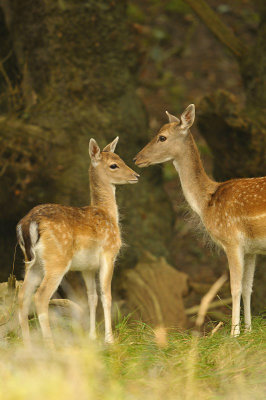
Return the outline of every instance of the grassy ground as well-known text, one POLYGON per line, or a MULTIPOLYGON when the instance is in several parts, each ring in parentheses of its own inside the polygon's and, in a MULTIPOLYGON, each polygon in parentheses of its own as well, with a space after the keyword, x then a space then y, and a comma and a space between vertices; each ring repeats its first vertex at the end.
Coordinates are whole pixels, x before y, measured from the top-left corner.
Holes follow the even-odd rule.
POLYGON ((252 333, 241 335, 237 340, 229 337, 229 325, 221 329, 213 336, 193 337, 189 334, 169 333, 166 342, 163 332, 155 332, 141 323, 128 323, 124 320, 116 326, 116 343, 112 346, 106 346, 100 341, 96 343, 90 343, 85 334, 73 328, 71 335, 64 333, 68 330, 57 327, 55 331, 56 351, 46 350, 42 342, 36 341, 32 351, 26 350, 17 337, 11 337, 0 343, 0 399, 13 400, 71 399, 118 400, 150 399, 154 400, 187 399, 250 399, 254 400, 266 398, 266 322, 257 317, 252 333))

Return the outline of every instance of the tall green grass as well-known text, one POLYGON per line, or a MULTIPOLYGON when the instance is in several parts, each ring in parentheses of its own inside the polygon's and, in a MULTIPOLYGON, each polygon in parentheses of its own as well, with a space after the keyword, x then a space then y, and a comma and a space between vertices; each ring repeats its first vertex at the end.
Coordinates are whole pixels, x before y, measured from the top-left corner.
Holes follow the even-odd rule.
POLYGON ((128 323, 125 319, 118 324, 115 331, 116 343, 111 346, 104 345, 101 339, 94 344, 89 341, 86 334, 75 327, 71 330, 58 327, 54 329, 55 334, 56 350, 48 350, 37 337, 31 351, 24 348, 20 340, 15 336, 0 342, 0 399, 9 400, 68 400, 72 399, 113 400, 127 400, 142 399, 149 400, 204 399, 253 400, 266 398, 266 324, 261 318, 255 318, 253 332, 241 335, 238 339, 229 337, 229 327, 222 328, 214 336, 194 337, 187 333, 169 332, 167 342, 160 343, 151 328, 139 322, 128 323))

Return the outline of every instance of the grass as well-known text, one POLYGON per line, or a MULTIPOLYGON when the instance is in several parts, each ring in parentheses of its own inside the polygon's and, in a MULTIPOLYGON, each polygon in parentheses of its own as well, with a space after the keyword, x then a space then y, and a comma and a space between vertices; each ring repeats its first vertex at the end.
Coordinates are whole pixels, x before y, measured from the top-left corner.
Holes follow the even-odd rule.
POLYGON ((128 322, 124 320, 118 324, 115 331, 116 343, 111 346, 104 345, 100 339, 96 344, 89 341, 86 334, 75 327, 71 330, 60 327, 54 327, 56 346, 56 350, 52 351, 45 348, 42 341, 36 339, 32 351, 26 350, 16 335, 0 343, 0 399, 9 400, 68 400, 72 399, 85 400, 133 400, 138 399, 153 400, 226 399, 230 400, 261 399, 266 398, 266 349, 265 345, 266 325, 262 318, 255 318, 253 331, 236 339, 229 337, 229 325, 221 329, 213 336, 194 337, 187 333, 169 332, 166 343, 149 327, 139 322, 128 322))

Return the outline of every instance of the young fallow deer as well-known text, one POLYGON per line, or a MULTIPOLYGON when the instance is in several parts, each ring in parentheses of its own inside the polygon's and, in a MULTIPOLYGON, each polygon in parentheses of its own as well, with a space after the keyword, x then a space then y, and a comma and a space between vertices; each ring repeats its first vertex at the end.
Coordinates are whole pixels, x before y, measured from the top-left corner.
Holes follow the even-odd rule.
POLYGON ((255 265, 256 254, 266 254, 266 177, 254 178, 234 179, 221 183, 213 181, 206 175, 195 143, 189 129, 193 124, 195 116, 195 106, 191 103, 181 116, 181 120, 167 112, 169 123, 163 126, 158 133, 137 155, 134 160, 139 167, 143 167, 167 161, 172 161, 179 175, 185 198, 191 207, 199 216, 206 229, 214 241, 223 248, 228 258, 232 299, 232 324, 231 335, 236 336, 240 334, 240 302, 242 293, 244 308, 245 330, 251 330, 251 317, 250 304, 255 265))
POLYGON ((90 182, 91 205, 83 207, 73 207, 56 204, 44 204, 33 208, 17 225, 17 235, 19 244, 24 254, 26 268, 25 279, 19 294, 19 316, 24 342, 30 345, 28 315, 31 297, 38 286, 35 296, 35 303, 39 321, 44 338, 51 344, 53 343, 49 322, 48 313, 49 300, 58 287, 65 274, 69 271, 82 271, 87 290, 90 313, 90 337, 95 339, 95 317, 98 298, 96 289, 95 274, 99 271, 101 294, 105 323, 105 341, 111 343, 113 339, 111 320, 111 283, 115 260, 121 246, 118 210, 115 197, 115 184, 137 183, 139 175, 129 168, 119 156, 114 153, 119 137, 118 137, 101 151, 95 140, 91 139, 89 145, 91 164, 89 172, 90 182))

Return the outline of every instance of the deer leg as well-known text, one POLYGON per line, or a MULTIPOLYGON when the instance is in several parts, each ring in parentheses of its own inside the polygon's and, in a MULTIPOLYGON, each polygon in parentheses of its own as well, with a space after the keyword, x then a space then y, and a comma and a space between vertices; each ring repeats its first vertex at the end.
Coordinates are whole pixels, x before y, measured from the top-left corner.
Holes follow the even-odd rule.
POLYGON ((104 312, 105 326, 105 343, 113 343, 114 340, 112 331, 111 314, 111 305, 112 301, 111 290, 111 284, 113 272, 114 264, 113 257, 102 255, 100 263, 100 277, 101 299, 102 303, 104 312))
POLYGON ((226 251, 229 264, 230 276, 230 281, 232 300, 232 319, 231 336, 238 336, 240 333, 240 304, 242 288, 243 266, 244 262, 244 258, 242 252, 240 248, 231 248, 226 251))
POLYGON ((246 254, 245 257, 244 269, 242 285, 243 286, 242 291, 242 295, 244 307, 244 312, 245 328, 246 332, 251 330, 251 297, 253 281, 254 276, 256 259, 256 255, 252 254, 246 254))
POLYGON ((27 268, 23 284, 19 291, 18 297, 19 309, 19 320, 22 331, 22 335, 24 343, 29 346, 30 344, 30 340, 29 325, 28 318, 29 310, 33 294, 38 285, 40 284, 42 277, 41 271, 39 270, 34 265, 28 268, 27 268))
POLYGON ((45 339, 50 346, 54 345, 53 344, 52 336, 49 322, 48 309, 49 305, 49 301, 51 297, 57 289, 66 271, 65 270, 62 272, 54 272, 51 274, 46 274, 40 286, 35 295, 35 303, 39 321, 44 339, 45 339))
POLYGON ((98 297, 96 289, 95 272, 93 271, 87 271, 83 272, 83 277, 86 285, 87 291, 88 299, 90 314, 90 338, 92 339, 96 339, 96 310, 98 301, 98 297))

